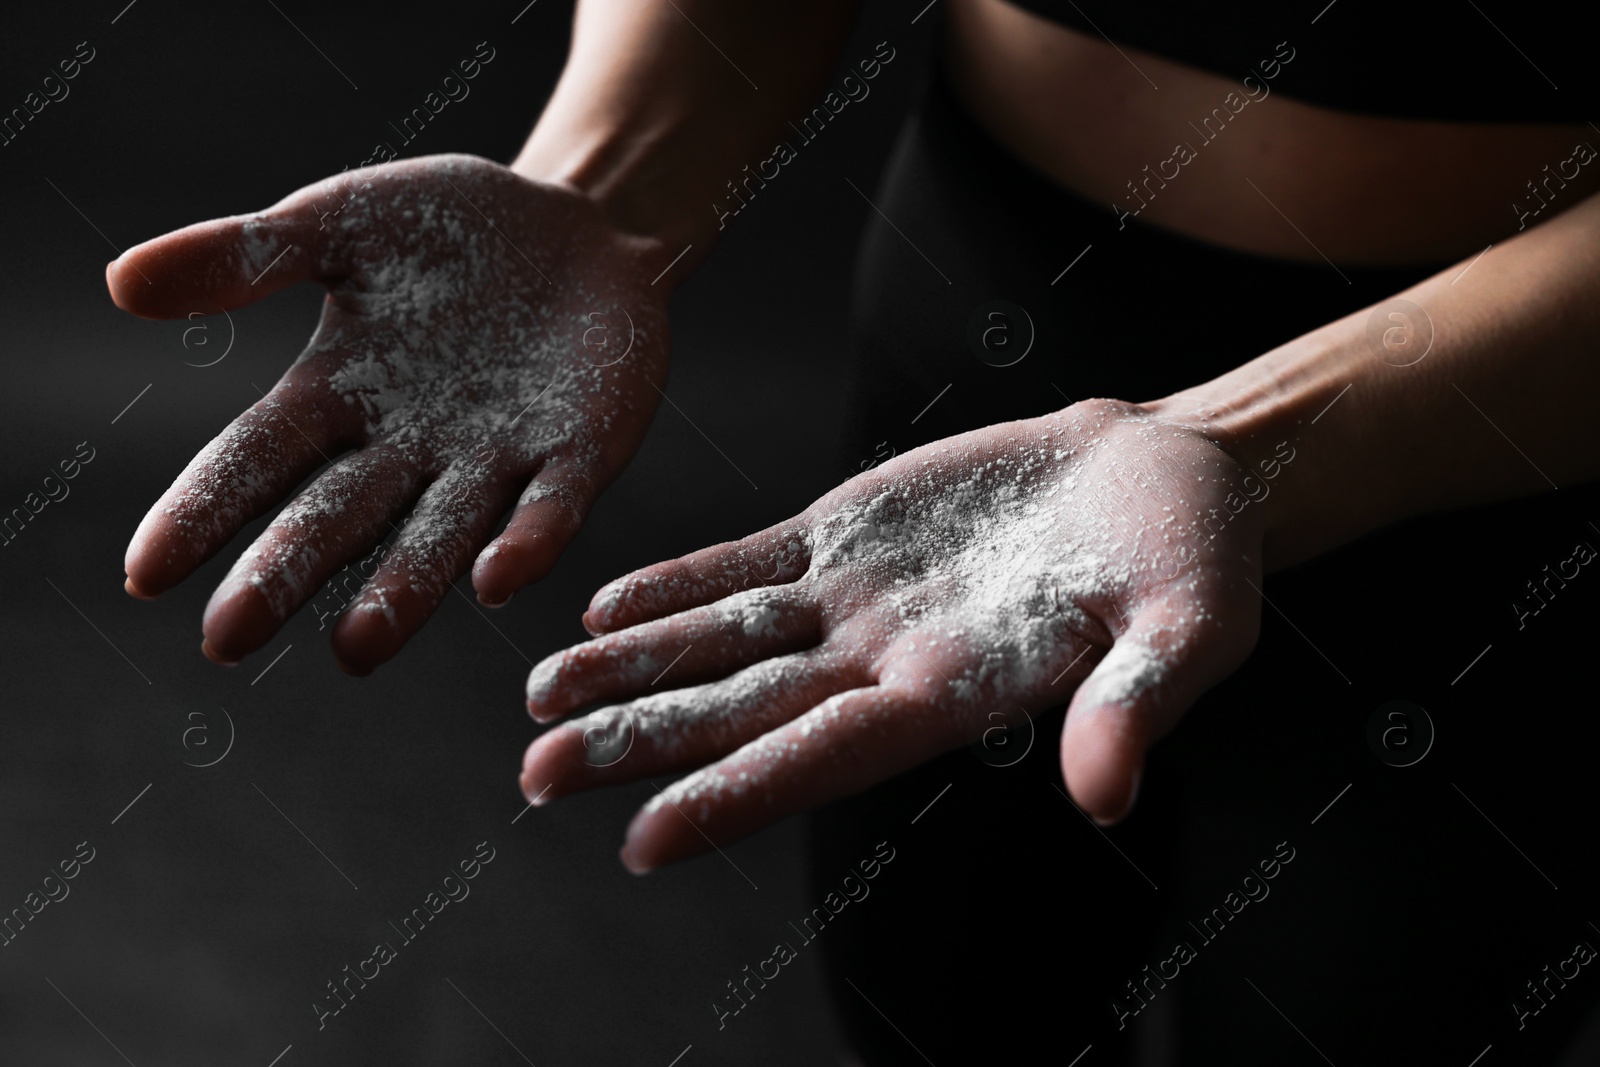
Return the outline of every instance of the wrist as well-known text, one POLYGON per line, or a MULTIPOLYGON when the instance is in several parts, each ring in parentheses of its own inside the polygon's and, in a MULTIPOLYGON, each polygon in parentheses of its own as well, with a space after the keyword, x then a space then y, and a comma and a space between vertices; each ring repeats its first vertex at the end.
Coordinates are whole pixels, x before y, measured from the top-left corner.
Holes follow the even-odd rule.
POLYGON ((1389 510, 1385 469, 1364 469, 1353 454, 1365 434, 1357 370, 1366 355, 1364 337, 1356 337, 1346 319, 1294 340, 1221 377, 1140 406, 1150 413, 1209 439, 1242 467, 1240 497, 1264 508, 1264 567, 1274 571, 1326 551, 1381 523, 1389 510))
POLYGON ((696 252, 709 248, 714 240, 716 228, 689 210, 688 197, 668 162, 650 156, 624 139, 590 131, 569 135, 540 137, 537 131, 509 167, 524 178, 563 187, 590 200, 618 232, 660 243, 672 255, 693 243, 696 252))
POLYGON ((709 252, 721 232, 707 190, 712 181, 708 176, 727 150, 726 145, 704 144, 689 126, 681 109, 668 98, 635 102, 626 107, 605 104, 599 94, 563 83, 510 168, 522 177, 561 186, 588 199, 617 232, 658 244, 664 255, 660 265, 673 267, 660 283, 675 285, 686 279, 709 252))
POLYGON ((667 221, 665 207, 633 194, 638 183, 620 184, 614 165, 607 165, 605 145, 539 145, 533 141, 507 166, 515 175, 537 184, 555 187, 587 202, 616 235, 639 252, 651 275, 657 275, 661 287, 670 291, 686 279, 713 243, 697 234, 687 235, 667 221), (694 245, 687 255, 675 260, 688 244, 694 245))

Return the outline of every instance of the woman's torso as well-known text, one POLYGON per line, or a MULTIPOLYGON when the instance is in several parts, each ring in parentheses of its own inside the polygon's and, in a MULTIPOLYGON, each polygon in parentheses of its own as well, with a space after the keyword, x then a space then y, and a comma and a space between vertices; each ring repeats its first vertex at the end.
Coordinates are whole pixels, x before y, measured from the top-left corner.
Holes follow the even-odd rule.
POLYGON ((1467 256, 1557 213, 1600 188, 1600 130, 1582 120, 1593 64, 1578 64, 1572 43, 1587 44, 1582 26, 1565 26, 1557 49, 1547 29, 1525 40, 1542 64, 1501 34, 1522 35, 1466 3, 1431 19, 1375 12, 1349 0, 1315 11, 1221 22, 1191 5, 1138 22, 1118 12, 1098 15, 1102 35, 1063 23, 1087 20, 1074 4, 1058 5, 1081 17, 1054 22, 1004 0, 952 0, 947 12, 946 59, 950 80, 968 110, 1010 149, 1056 182, 1115 211, 1127 225, 1135 219, 1237 250, 1290 259, 1361 264, 1428 263, 1467 256), (1166 57, 1179 54, 1194 62, 1237 67, 1228 75, 1166 57), (1137 48, 1133 39, 1153 41, 1163 54, 1137 48))

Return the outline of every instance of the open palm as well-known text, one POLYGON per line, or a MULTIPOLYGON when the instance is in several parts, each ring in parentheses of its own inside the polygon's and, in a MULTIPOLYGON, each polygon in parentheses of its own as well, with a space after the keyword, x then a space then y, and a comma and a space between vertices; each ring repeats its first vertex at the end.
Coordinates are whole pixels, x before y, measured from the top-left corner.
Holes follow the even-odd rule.
POLYGON ((699 768, 658 795, 633 821, 622 856, 631 867, 644 870, 746 834, 788 815, 865 788, 952 748, 1023 726, 1024 719, 1071 699, 1061 743, 1063 773, 1074 798, 1097 819, 1118 819, 1132 803, 1146 750, 1207 689, 1240 665, 1256 642, 1263 508, 1237 504, 1244 470, 1204 435, 1116 401, 1090 401, 1043 418, 994 426, 918 448, 844 484, 788 523, 625 576, 598 592, 584 620, 596 639, 545 660, 529 676, 528 706, 535 718, 549 721, 591 704, 608 704, 543 734, 527 751, 521 785, 538 802, 595 786, 699 768))
POLYGON ((614 232, 588 200, 563 188, 533 183, 488 160, 456 155, 420 158, 357 171, 301 190, 265 212, 194 225, 131 249, 107 269, 117 305, 146 317, 173 317, 240 306, 300 280, 316 279, 329 287, 320 322, 307 347, 274 388, 201 451, 148 513, 127 549, 127 588, 137 596, 154 596, 180 582, 321 466, 328 466, 239 558, 209 602, 203 625, 207 655, 230 663, 263 646, 330 576, 392 534, 391 550, 332 630, 333 649, 345 669, 361 674, 390 658, 417 631, 469 565, 480 600, 497 605, 551 568, 597 496, 633 455, 655 408, 667 365, 665 293, 649 284, 663 258, 654 243, 614 232), (493 528, 515 502, 510 526, 486 548, 493 528))

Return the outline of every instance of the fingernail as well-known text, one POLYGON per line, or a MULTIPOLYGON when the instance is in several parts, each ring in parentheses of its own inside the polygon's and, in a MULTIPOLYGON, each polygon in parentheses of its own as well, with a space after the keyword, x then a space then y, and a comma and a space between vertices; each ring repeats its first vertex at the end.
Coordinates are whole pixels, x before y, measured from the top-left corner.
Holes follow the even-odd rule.
POLYGON ((1120 815, 1112 819, 1104 820, 1093 816, 1095 823, 1103 828, 1111 827, 1126 818, 1132 811, 1137 801, 1142 781, 1142 767, 1135 769, 1131 776, 1131 786, 1128 800, 1120 815))
POLYGON ((535 700, 530 700, 525 703, 528 713, 535 722, 541 725, 545 725, 554 722, 561 717, 561 713, 557 711, 551 711, 535 700))
POLYGON ((347 662, 335 654, 335 663, 342 672, 350 676, 359 678, 369 676, 373 673, 371 668, 359 668, 347 662))
POLYGON ((233 667, 239 664, 240 660, 231 660, 223 657, 214 650, 210 645, 208 640, 202 639, 201 652, 210 660, 216 664, 229 667, 233 667))
POLYGON ((146 593, 140 589, 133 581, 131 577, 125 577, 124 589, 130 596, 143 601, 152 601, 156 599, 156 595, 146 593))
POLYGON ((585 613, 586 627, 590 621, 602 627, 609 627, 627 586, 625 580, 618 579, 604 586, 596 592, 591 601, 590 607, 585 613))
POLYGON ((637 876, 641 876, 648 873, 652 868, 638 862, 631 851, 631 847, 625 844, 619 852, 619 856, 623 864, 629 872, 637 876))
POLYGON ((503 608, 511 602, 512 596, 508 595, 503 600, 493 601, 484 598, 481 593, 477 598, 480 604, 484 607, 494 609, 503 608))
POLYGON ((562 664, 562 659, 557 656, 543 661, 531 671, 526 684, 525 697, 530 714, 536 719, 540 719, 542 706, 550 696, 555 686, 556 676, 562 664))

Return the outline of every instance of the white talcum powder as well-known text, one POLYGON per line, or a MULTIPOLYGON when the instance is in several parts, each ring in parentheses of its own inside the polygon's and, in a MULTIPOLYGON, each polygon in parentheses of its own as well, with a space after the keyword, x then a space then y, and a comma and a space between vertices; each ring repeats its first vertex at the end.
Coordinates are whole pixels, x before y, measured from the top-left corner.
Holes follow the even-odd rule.
MULTIPOLYGON (((164 499, 164 514, 198 543, 215 543, 292 488, 308 444, 337 465, 282 511, 277 523, 293 536, 247 550, 226 581, 255 585, 281 620, 309 594, 314 575, 342 561, 325 558, 329 538, 320 535, 346 511, 361 513, 361 453, 339 460, 345 448, 378 445, 385 462, 400 465, 422 493, 389 558, 411 577, 412 590, 434 597, 463 570, 487 528, 521 488, 555 457, 584 470, 599 453, 610 412, 629 410, 639 417, 640 369, 628 361, 602 368, 581 357, 581 341, 595 311, 620 307, 627 297, 599 282, 605 271, 576 271, 549 281, 586 248, 587 232, 562 220, 577 209, 553 199, 544 240, 509 218, 506 183, 521 181, 480 159, 445 156, 399 164, 337 184, 342 210, 328 220, 330 249, 355 269, 332 286, 319 328, 294 371, 248 416, 228 428, 196 456, 164 499), (307 375, 308 362, 326 371, 307 375)), ((265 269, 284 248, 255 217, 245 220, 239 260, 265 269)), ((373 582, 354 607, 394 618, 379 582, 373 582)), ((635 347, 645 343, 657 317, 637 304, 631 309, 635 347)), ((527 503, 566 489, 535 480, 522 497, 527 503)), ((367 516, 376 540, 398 515, 367 516)))
MULTIPOLYGON (((1033 439, 1013 438, 1004 452, 952 441, 925 458, 917 452, 847 484, 842 505, 813 509, 823 516, 809 530, 810 566, 795 585, 770 587, 818 599, 826 615, 848 622, 851 644, 879 650, 880 680, 918 682, 952 713, 977 723, 992 709, 1039 708, 1071 696, 1072 681, 1051 688, 1088 645, 1104 646, 1127 626, 1120 613, 1145 588, 1160 584, 1162 548, 1194 534, 1177 521, 1170 506, 1151 509, 1152 492, 1138 474, 1098 455, 1094 437, 1057 416, 1053 429, 1033 439), (866 496, 849 494, 864 481, 880 487, 866 496)), ((750 722, 766 693, 790 690, 829 655, 826 645, 805 660, 792 656, 747 669, 720 683, 649 697, 595 715, 623 715, 668 758, 685 751, 683 739, 701 734, 744 740, 731 765, 767 767, 814 750, 808 740, 818 731, 871 728, 870 721, 846 715, 850 694, 836 695, 802 717, 794 730, 764 734, 771 724, 750 722)), ((1160 653, 1142 639, 1117 639, 1092 677, 1092 700, 1123 704, 1163 685, 1192 625, 1211 618, 1198 608, 1194 613, 1143 630, 1162 645, 1160 653)), ((713 764, 668 787, 650 806, 677 805, 693 818, 706 818, 714 801, 749 789, 749 778, 713 764)), ((1153 427, 1145 448, 1158 455, 1163 441, 1153 427)), ((801 706, 776 717, 782 723, 807 710, 801 706)), ((693 588, 693 576, 668 579, 683 588, 693 588)), ((1091 650, 1076 677, 1096 661, 1091 650)), ((1194 588, 1194 574, 1175 578, 1194 588)))

